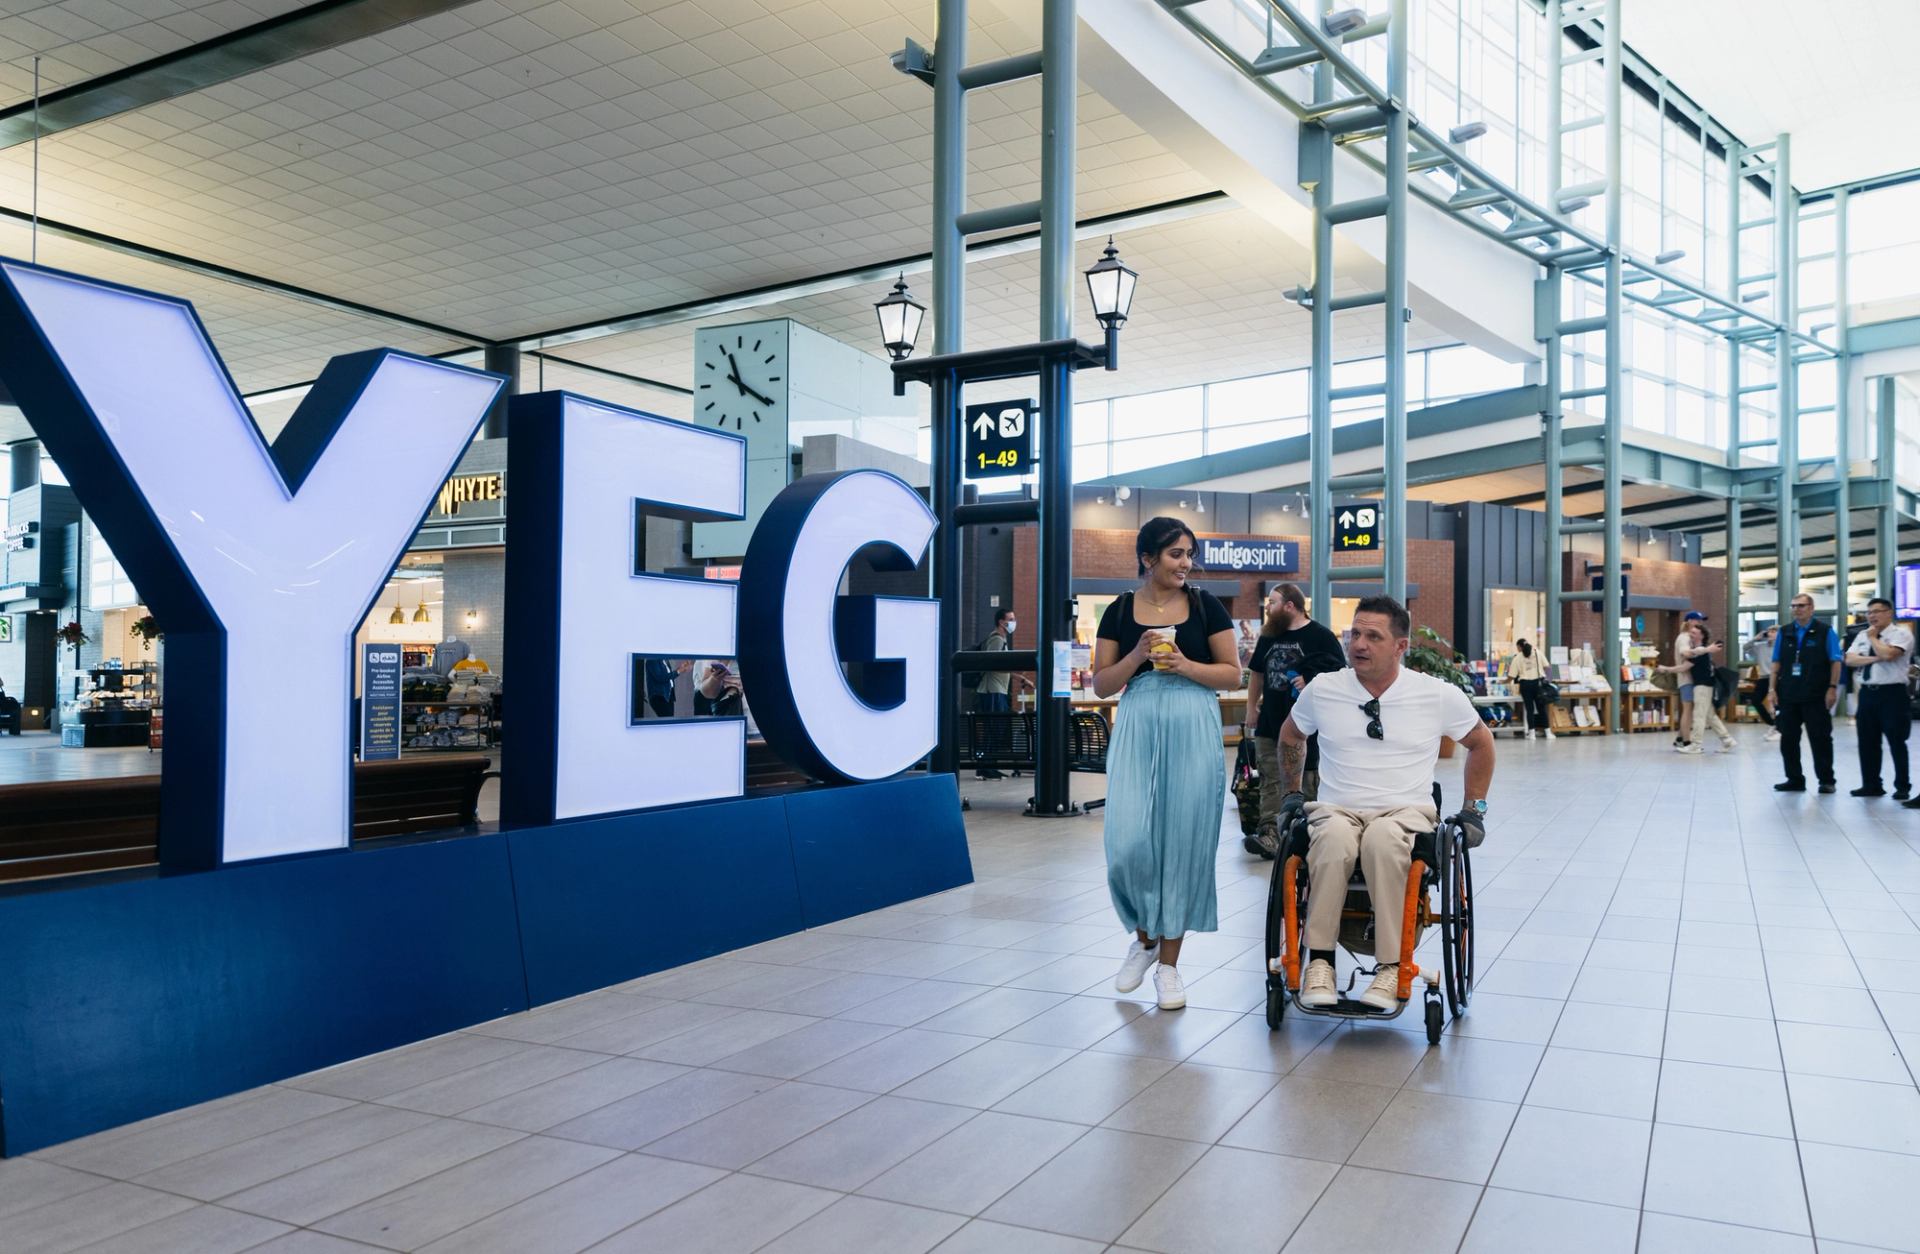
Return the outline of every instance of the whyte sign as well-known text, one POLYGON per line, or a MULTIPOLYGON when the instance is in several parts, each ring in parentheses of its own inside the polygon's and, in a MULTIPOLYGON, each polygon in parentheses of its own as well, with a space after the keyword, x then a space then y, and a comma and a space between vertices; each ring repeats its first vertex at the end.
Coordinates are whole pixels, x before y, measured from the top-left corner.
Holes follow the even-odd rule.
POLYGON ((1205 570, 1227 570, 1258 573, 1293 573, 1298 571, 1299 543, 1294 541, 1243 540, 1238 539, 1199 539, 1195 563, 1205 570))
MULTIPOLYGON (((160 840, 162 864, 188 868, 346 847, 351 829, 350 717, 354 634, 427 513, 501 496, 500 475, 448 477, 504 382, 500 376, 387 349, 333 358, 278 438, 265 442, 189 303, 17 262, 0 261, 0 375, 166 631, 170 672, 160 840), (301 719, 257 701, 260 678, 280 673, 288 656, 303 658, 301 719)), ((800 480, 775 499, 753 537, 737 583, 641 574, 632 549, 638 515, 737 520, 745 513, 746 451, 743 440, 562 392, 513 398, 508 462, 517 498, 508 542, 507 665, 514 672, 515 750, 503 782, 507 826, 739 796, 744 791, 744 719, 633 720, 633 679, 641 656, 737 658, 748 698, 770 746, 790 762, 827 781, 881 780, 919 762, 936 740, 937 605, 925 599, 839 597, 838 584, 856 551, 884 544, 904 570, 922 557, 935 527, 929 507, 899 479, 868 470, 800 480), (842 663, 862 663, 863 692, 851 685, 842 663)))

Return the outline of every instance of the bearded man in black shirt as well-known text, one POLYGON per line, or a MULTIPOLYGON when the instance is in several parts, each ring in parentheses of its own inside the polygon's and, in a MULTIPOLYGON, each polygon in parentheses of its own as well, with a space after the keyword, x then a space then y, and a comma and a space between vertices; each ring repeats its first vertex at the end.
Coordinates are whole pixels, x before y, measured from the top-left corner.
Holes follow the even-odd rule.
MULTIPOLYGON (((1261 818, 1255 832, 1242 841, 1247 851, 1270 860, 1277 856, 1279 814, 1284 790, 1278 756, 1279 732, 1299 693, 1316 675, 1343 670, 1347 663, 1339 639, 1327 627, 1309 618, 1304 591, 1296 584, 1282 582, 1269 593, 1263 627, 1250 664, 1247 705, 1251 721, 1242 731, 1253 735, 1261 787, 1261 818)), ((1309 739, 1303 790, 1310 801, 1316 795, 1318 776, 1318 737, 1309 739)))

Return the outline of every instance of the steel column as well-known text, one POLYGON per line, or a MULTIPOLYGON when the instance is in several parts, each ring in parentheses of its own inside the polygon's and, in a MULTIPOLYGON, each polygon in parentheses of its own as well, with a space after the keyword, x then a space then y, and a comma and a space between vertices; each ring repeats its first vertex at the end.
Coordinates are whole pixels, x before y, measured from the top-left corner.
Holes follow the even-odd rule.
MULTIPOLYGON (((1543 416, 1543 452, 1545 529, 1544 540, 1546 581, 1544 643, 1550 658, 1552 647, 1562 643, 1563 544, 1563 359, 1561 339, 1556 330, 1544 339, 1545 367, 1545 402, 1543 416)), ((1537 281, 1545 287, 1546 297, 1539 302, 1551 314, 1551 325, 1557 325, 1563 278, 1556 267, 1548 267, 1546 277, 1537 281)))
MULTIPOLYGON (((1071 812, 1068 734, 1072 699, 1052 694, 1052 645, 1073 640, 1072 565, 1072 371, 1063 359, 1046 365, 1039 380, 1042 433, 1039 542, 1038 549, 1040 620, 1038 671, 1036 677, 1037 737, 1034 815, 1057 815, 1071 812)), ((1045 0, 1043 11, 1040 341, 1045 342, 1072 338, 1075 171, 1075 112, 1078 90, 1076 56, 1076 0, 1045 0)))
MULTIPOLYGON (((1725 150, 1728 174, 1727 287, 1730 300, 1739 300, 1740 251, 1742 228, 1740 220, 1742 178, 1739 167, 1744 159, 1744 148, 1730 144, 1725 150)), ((1742 465, 1742 405, 1741 364, 1742 342, 1738 337, 1727 337, 1725 341, 1728 374, 1727 397, 1729 408, 1727 454, 1727 466, 1736 470, 1742 465)), ((1734 608, 1744 604, 1741 582, 1742 556, 1742 504, 1737 490, 1726 502, 1727 603, 1730 618, 1736 618, 1734 608)))
POLYGON ((483 421, 483 437, 489 439, 502 438, 508 435, 508 408, 511 397, 521 392, 523 363, 521 349, 510 345, 492 344, 486 347, 483 354, 484 369, 507 376, 508 381, 489 408, 483 421))
MULTIPOLYGON (((1851 564, 1851 481, 1852 461, 1849 338, 1850 327, 1847 253, 1849 193, 1845 188, 1835 194, 1834 203, 1835 331, 1839 352, 1834 364, 1835 480, 1835 579, 1843 618, 1850 600, 1851 564)), ((1890 590, 1878 589, 1878 595, 1891 596, 1890 590)))
MULTIPOLYGON (((1564 472, 1563 453, 1564 388, 1562 338, 1558 331, 1564 286, 1560 267, 1548 266, 1543 281, 1550 288, 1546 298, 1536 298, 1536 333, 1545 331, 1546 372, 1546 407, 1543 432, 1543 454, 1546 568, 1546 643, 1549 651, 1561 641, 1565 610, 1563 599, 1564 536, 1562 532, 1564 472)), ((1561 184, 1562 157, 1563 82, 1565 47, 1562 0, 1548 0, 1546 11, 1548 39, 1546 130, 1546 186, 1549 198, 1561 184)))
MULTIPOLYGON (((967 109, 960 73, 967 63, 967 0, 940 0, 935 53, 931 312, 934 319, 934 351, 937 356, 961 352, 964 340, 964 238, 957 223, 966 203, 967 109)), ((930 480, 933 509, 940 524, 934 531, 932 561, 933 593, 939 603, 938 644, 941 671, 937 710, 939 736, 930 767, 936 772, 956 772, 958 765, 958 677, 949 660, 961 649, 961 543, 954 513, 960 502, 962 472, 961 389, 952 371, 943 372, 930 382, 930 480)))
POLYGON ((1779 327, 1775 335, 1775 361, 1779 479, 1777 484, 1776 541, 1779 622, 1787 622, 1800 576, 1800 521, 1795 491, 1799 480, 1797 371, 1792 331, 1796 318, 1795 226, 1797 219, 1796 199, 1791 186, 1790 136, 1784 133, 1776 137, 1774 154, 1773 203, 1775 241, 1775 317, 1779 327))
POLYGON ((1388 12, 1387 90, 1391 101, 1386 120, 1385 337, 1384 491, 1381 510, 1385 542, 1383 561, 1386 593, 1404 605, 1407 599, 1406 466, 1406 388, 1407 242, 1409 66, 1408 0, 1391 0, 1388 12))
MULTIPOLYGON (((1328 215, 1334 201, 1333 177, 1334 147, 1332 137, 1323 128, 1302 126, 1304 141, 1317 146, 1319 177, 1312 194, 1313 259, 1311 320, 1310 399, 1310 598, 1311 612, 1325 623, 1331 618, 1332 516, 1331 460, 1332 442, 1331 395, 1333 272, 1333 227, 1328 215)), ((1336 89, 1332 68, 1323 58, 1313 71, 1316 102, 1330 101, 1336 89)), ((1333 0, 1322 0, 1322 12, 1331 12, 1333 0)))
MULTIPOLYGON (((1606 227, 1605 300, 1606 335, 1603 517, 1607 525, 1603 538, 1603 631, 1605 676, 1616 697, 1611 704, 1613 731, 1625 728, 1621 678, 1622 651, 1619 624, 1623 611, 1621 552, 1623 433, 1623 386, 1621 352, 1623 341, 1623 193, 1622 10, 1625 0, 1609 0, 1604 30, 1606 227)), ((1551 37, 1564 38, 1557 30, 1551 37)))
POLYGON ((1881 502, 1876 512, 1876 583, 1881 595, 1891 597, 1898 558, 1896 403, 1896 378, 1890 375, 1878 379, 1878 402, 1876 408, 1876 472, 1880 480, 1881 502))

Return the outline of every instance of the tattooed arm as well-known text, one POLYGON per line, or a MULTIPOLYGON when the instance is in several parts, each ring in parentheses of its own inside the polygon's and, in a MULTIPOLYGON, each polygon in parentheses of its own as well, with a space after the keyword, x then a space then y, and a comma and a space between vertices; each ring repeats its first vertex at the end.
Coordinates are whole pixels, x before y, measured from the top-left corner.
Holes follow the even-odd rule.
POLYGON ((1296 725, 1290 715, 1281 727, 1278 749, 1283 793, 1301 791, 1307 744, 1307 737, 1296 725))

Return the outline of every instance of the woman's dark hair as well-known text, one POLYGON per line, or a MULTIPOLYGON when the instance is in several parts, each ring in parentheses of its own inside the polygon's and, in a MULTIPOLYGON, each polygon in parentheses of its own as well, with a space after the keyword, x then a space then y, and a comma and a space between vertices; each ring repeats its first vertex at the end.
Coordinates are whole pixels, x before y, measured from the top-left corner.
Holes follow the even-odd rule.
POLYGON ((1189 527, 1182 521, 1172 517, 1162 516, 1150 519, 1140 529, 1137 536, 1136 549, 1139 572, 1143 576, 1149 563, 1158 559, 1161 554, 1183 536, 1197 548, 1197 540, 1189 527))
POLYGON ((1516 647, 1522 656, 1531 657, 1533 650, 1529 642, 1525 638, 1521 638, 1516 641, 1516 647))

